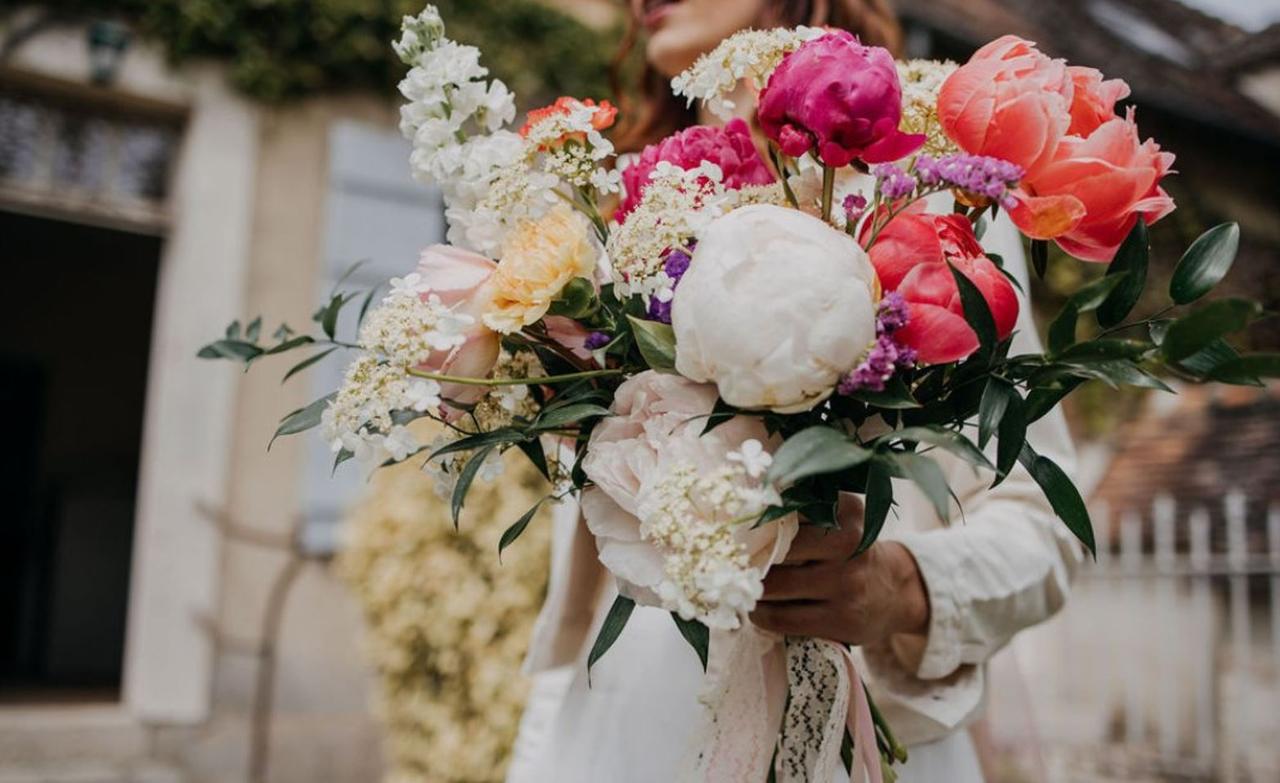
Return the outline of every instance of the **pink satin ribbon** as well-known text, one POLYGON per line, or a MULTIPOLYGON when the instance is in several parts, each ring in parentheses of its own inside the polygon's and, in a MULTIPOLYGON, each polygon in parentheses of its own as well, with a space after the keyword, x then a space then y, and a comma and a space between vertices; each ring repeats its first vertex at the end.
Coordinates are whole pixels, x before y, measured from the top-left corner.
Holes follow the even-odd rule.
POLYGON ((839 648, 846 666, 849 679, 850 696, 847 708, 847 725, 854 741, 854 757, 850 777, 851 783, 860 783, 868 779, 873 783, 883 783, 881 761, 868 697, 851 651, 848 647, 831 642, 839 648))

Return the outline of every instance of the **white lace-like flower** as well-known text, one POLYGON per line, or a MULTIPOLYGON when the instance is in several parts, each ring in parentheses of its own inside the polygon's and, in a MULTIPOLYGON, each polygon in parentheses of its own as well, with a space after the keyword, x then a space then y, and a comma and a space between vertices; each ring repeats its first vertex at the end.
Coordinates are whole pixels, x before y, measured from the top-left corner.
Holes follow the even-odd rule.
POLYGON ((415 291, 418 284, 408 282, 410 278, 419 277, 416 273, 404 279, 383 301, 382 305, 369 312, 360 330, 358 341, 361 347, 401 370, 424 363, 433 352, 460 347, 466 340, 466 332, 475 321, 471 316, 455 312, 444 306, 437 296, 431 295, 425 300, 415 291))
POLYGON ((807 41, 826 34, 822 28, 798 27, 766 30, 746 30, 729 37, 713 50, 701 56, 693 66, 672 80, 672 88, 677 95, 686 97, 690 105, 695 100, 702 100, 712 113, 723 119, 731 117, 736 105, 727 98, 744 78, 758 91, 764 87, 773 71, 785 56, 807 41))
POLYGON ((752 439, 743 442, 739 450, 727 454, 727 459, 732 462, 740 464, 751 478, 756 479, 761 478, 773 463, 773 456, 766 451, 763 445, 759 440, 752 439))
POLYGON ((377 464, 389 458, 402 460, 418 450, 419 445, 411 433, 397 422, 395 414, 400 411, 436 412, 439 402, 437 385, 433 408, 430 384, 422 385, 402 370, 367 354, 357 359, 349 366, 342 386, 321 415, 322 432, 335 453, 346 451, 362 462, 377 464))
POLYGON ((927 141, 921 152, 937 157, 958 152, 959 148, 943 132, 937 114, 937 100, 942 85, 958 66, 955 62, 917 59, 898 63, 898 72, 902 87, 903 107, 900 129, 906 133, 926 135, 927 141))

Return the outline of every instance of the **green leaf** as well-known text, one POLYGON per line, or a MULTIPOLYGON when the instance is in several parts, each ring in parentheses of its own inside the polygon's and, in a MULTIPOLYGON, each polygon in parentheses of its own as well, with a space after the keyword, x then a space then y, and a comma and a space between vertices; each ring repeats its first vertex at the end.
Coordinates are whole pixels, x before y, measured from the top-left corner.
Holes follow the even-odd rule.
POLYGON ((1149 232, 1144 220, 1138 219, 1134 228, 1119 249, 1107 272, 1108 276, 1124 275, 1122 283, 1109 293, 1104 302, 1098 307, 1097 319, 1100 326, 1107 328, 1120 324, 1129 314, 1139 301, 1146 284, 1149 263, 1150 247, 1149 232))
POLYGON ((362 259, 350 265, 337 280, 331 290, 330 296, 334 296, 338 293, 338 289, 357 271, 366 264, 369 263, 369 259, 362 259))
POLYGON ((1087 508, 1075 485, 1063 470, 1049 458, 1040 455, 1028 444, 1023 447, 1019 459, 1043 491, 1055 513, 1061 518, 1076 537, 1096 556, 1096 546, 1093 528, 1087 508))
POLYGON ((262 319, 259 315, 247 326, 245 333, 245 339, 250 342, 256 343, 260 336, 262 324, 262 319))
POLYGON ((526 436, 523 432, 512 427, 505 427, 488 432, 478 433, 447 444, 433 452, 428 458, 428 462, 442 456, 490 446, 514 443, 524 440, 526 436))
POLYGON ((1025 443, 1028 420, 1026 406, 1022 398, 1015 389, 1010 388, 1010 395, 1007 401, 1007 407, 1000 421, 997 433, 997 457, 996 464, 997 476, 992 486, 998 486, 1011 472, 1025 443))
POLYGON ((345 448, 341 448, 335 457, 331 475, 336 475, 336 471, 341 464, 355 457, 353 452, 345 448))
POLYGON ((496 444, 479 448, 466 464, 458 476, 451 498, 451 518, 456 529, 459 525, 460 515, 471 486, 488 456, 497 447, 496 444))
POLYGON ((1224 362, 1213 368, 1209 375, 1214 379, 1226 383, 1240 385, 1259 385, 1259 378, 1280 378, 1280 354, 1252 354, 1238 357, 1224 362))
POLYGON ((1113 386, 1118 386, 1122 385, 1155 389, 1162 391, 1171 392, 1171 388, 1161 380, 1153 376, 1131 361, 1123 360, 1117 360, 1090 365, 1085 372, 1113 386))
POLYGON ((676 342, 673 328, 669 325, 657 322, 644 320, 632 316, 628 316, 639 349, 644 359, 651 369, 661 372, 675 372, 676 342))
POLYGON ((943 449, 971 463, 994 471, 996 469, 978 447, 967 438, 959 433, 941 428, 921 426, 919 427, 910 427, 895 431, 883 436, 880 440, 893 439, 923 443, 943 449))
POLYGON ((575 403, 557 407, 549 408, 540 415, 535 422, 535 428, 540 429, 555 429, 579 422, 586 419, 613 415, 609 409, 596 404, 586 403, 575 403))
POLYGON ((680 617, 678 613, 672 611, 671 616, 682 636, 690 645, 698 656, 705 673, 708 662, 709 640, 710 632, 708 627, 702 623, 695 620, 687 621, 680 617))
POLYGON ((308 405, 289 414, 283 418, 268 446, 268 450, 276 439, 282 436, 297 434, 313 428, 320 424, 322 414, 332 399, 336 396, 336 392, 317 400, 308 405))
POLYGON ((950 501, 952 494, 944 473, 936 461, 927 456, 908 452, 892 454, 894 461, 902 471, 904 477, 912 481, 922 490, 933 506, 940 519, 947 520, 950 515, 950 501))
POLYGON ((558 296, 552 303, 549 311, 551 315, 562 316, 574 319, 580 319, 590 314, 597 307, 596 292, 593 283, 585 278, 574 278, 562 290, 558 296))
POLYGON ((284 376, 281 382, 283 383, 287 381, 296 374, 312 366, 321 361, 329 355, 338 350, 337 346, 324 350, 310 357, 291 368, 284 376))
POLYGON ((222 339, 209 344, 201 348, 197 355, 201 359, 225 359, 242 362, 246 364, 263 355, 264 350, 250 342, 246 342, 236 339, 222 339))
POLYGON ((547 498, 542 498, 502 534, 498 547, 499 560, 505 549, 517 540, 524 532, 547 498))
POLYGON ((315 339, 307 335, 301 335, 284 340, 278 344, 266 350, 267 355, 275 355, 293 350, 297 348, 315 343, 315 339))
POLYGON ((587 665, 589 678, 591 668, 609 649, 616 641, 625 627, 635 607, 635 602, 631 599, 619 595, 612 605, 602 625, 588 657, 587 665))
POLYGON ((1065 350, 1075 343, 1078 320, 1080 310, 1074 301, 1068 301, 1055 319, 1051 322, 1048 332, 1048 350, 1051 355, 1057 355, 1065 350))
POLYGON ((861 464, 871 458, 872 452, 855 444, 850 437, 830 427, 819 425, 802 431, 787 439, 773 456, 773 461, 768 474, 768 480, 782 486, 788 486, 802 479, 812 476, 839 472, 861 464))
POLYGON ((1043 279, 1047 270, 1049 255, 1049 249, 1048 242, 1044 240, 1032 240, 1030 245, 1031 249, 1031 258, 1033 267, 1038 277, 1043 279))
POLYGON ((1059 361, 1070 363, 1085 363, 1135 358, 1147 352, 1151 347, 1148 343, 1141 341, 1111 338, 1102 338, 1074 344, 1056 357, 1059 361))
POLYGON ((997 429, 1010 404, 1010 397, 1018 394, 1011 384, 998 378, 989 378, 985 387, 979 410, 979 447, 984 449, 997 429))
POLYGON ((995 322, 988 305, 981 292, 972 281, 953 265, 949 266, 958 288, 966 321, 976 334, 980 343, 980 353, 984 356, 990 356, 998 340, 995 322))
POLYGON ((227 326, 224 335, 225 339, 230 340, 240 340, 241 336, 242 325, 239 320, 235 320, 227 326))
POLYGON ((1040 388, 1033 390, 1026 398, 1025 420, 1027 424, 1037 421, 1052 410, 1069 394, 1084 382, 1080 377, 1062 381, 1059 386, 1051 388, 1040 388))
POLYGON ((517 442, 516 446, 521 450, 543 477, 550 481, 552 480, 544 448, 540 439, 535 437, 530 439, 517 442))
POLYGON ((902 410, 917 409, 921 407, 901 377, 895 376, 888 381, 884 390, 879 392, 868 390, 860 390, 849 396, 853 399, 875 407, 892 410, 902 410))
POLYGON ((876 542, 886 522, 889 511, 893 504, 893 491, 891 478, 888 468, 884 462, 878 459, 870 464, 867 479, 864 508, 864 532, 855 555, 863 553, 876 542))
POLYGON ((342 309, 355 295, 334 294, 327 305, 321 308, 312 318, 320 324, 323 331, 330 340, 335 339, 335 334, 338 317, 342 309))
POLYGON ((1261 304, 1243 299, 1223 299, 1209 304, 1196 311, 1177 320, 1169 326, 1160 349, 1166 360, 1174 362, 1190 357, 1223 336, 1243 329, 1262 313, 1261 304))
POLYGON ((374 286, 368 290, 363 300, 359 310, 356 324, 357 330, 362 325, 376 295, 380 289, 380 286, 374 286))
POLYGON ((1240 237, 1240 229, 1237 223, 1226 223, 1215 227, 1201 235, 1188 249, 1176 267, 1170 285, 1169 294, 1176 304, 1187 304, 1200 298, 1213 289, 1228 273, 1237 255, 1240 237))

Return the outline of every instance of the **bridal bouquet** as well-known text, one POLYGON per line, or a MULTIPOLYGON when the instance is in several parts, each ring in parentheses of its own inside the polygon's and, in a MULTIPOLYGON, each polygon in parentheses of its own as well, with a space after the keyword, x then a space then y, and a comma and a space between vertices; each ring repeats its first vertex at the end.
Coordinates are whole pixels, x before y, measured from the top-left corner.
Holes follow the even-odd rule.
MULTIPOLYGON (((691 764, 701 779, 822 779, 842 758, 852 772, 888 779, 904 752, 868 700, 846 649, 831 642, 786 643, 786 666, 828 665, 834 691, 815 720, 783 720, 734 682, 777 643, 747 624, 769 566, 782 560, 799 525, 836 526, 840 494, 856 493, 866 500, 862 551, 877 540, 894 505, 892 478, 914 482, 945 519, 954 497, 934 456, 946 451, 1001 481, 1020 465, 1038 482, 1061 521, 1091 550, 1095 540, 1084 503, 1065 471, 1026 442, 1026 428, 1084 382, 1166 388, 1159 375, 1247 384, 1280 374, 1280 356, 1238 354, 1224 338, 1262 315, 1259 305, 1238 298, 1197 304, 1229 272, 1239 240, 1236 225, 1214 227, 1189 247, 1172 280, 1169 306, 1152 316, 1129 317, 1147 286, 1148 229, 1175 207, 1160 185, 1174 157, 1140 138, 1133 111, 1117 114, 1126 84, 1043 55, 1029 42, 1006 36, 981 49, 968 64, 900 62, 846 33, 804 28, 741 32, 672 82, 676 92, 730 119, 730 94, 744 81, 757 89, 762 155, 745 120, 683 130, 621 166, 606 135, 618 112, 609 102, 564 97, 516 125, 513 97, 480 66, 478 50, 449 41, 435 9, 406 20, 395 50, 407 65, 401 130, 413 141, 412 169, 444 190, 450 245, 431 247, 384 291, 335 291, 314 316, 318 331, 302 335, 285 326, 263 342, 260 319, 203 348, 201 356, 246 362, 283 352, 308 351, 291 375, 335 354, 351 360, 338 390, 283 419, 277 436, 320 427, 339 464, 354 459, 377 467, 416 458, 450 500, 455 523, 477 478, 493 478, 503 453, 518 448, 554 487, 547 500, 575 495, 620 593, 588 658, 593 664, 618 637, 635 603, 666 609, 707 668, 714 728, 691 764), (988 225, 1004 212, 1029 240, 1035 269, 1043 275, 1050 241, 1081 261, 1108 264, 1106 275, 1075 292, 1049 328, 1045 353, 1015 354, 1010 348, 1019 313, 1018 280, 980 242, 988 225), (358 332, 350 339, 335 334, 340 311, 359 302, 358 332), (424 444, 408 426, 423 417, 441 423, 444 435, 424 444), (815 735, 800 742, 785 733, 806 722, 815 735)), ((534 516, 535 505, 502 536, 502 549, 517 539, 534 516)), ((787 711, 811 709, 793 692, 787 711)))

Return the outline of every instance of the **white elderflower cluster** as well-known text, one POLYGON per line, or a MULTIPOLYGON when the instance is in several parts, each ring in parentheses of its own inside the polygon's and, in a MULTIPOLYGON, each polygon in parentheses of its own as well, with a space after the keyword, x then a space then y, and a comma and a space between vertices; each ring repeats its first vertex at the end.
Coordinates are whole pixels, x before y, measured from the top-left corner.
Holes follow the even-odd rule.
POLYGON ((576 188, 591 188, 602 194, 618 193, 621 188, 620 172, 606 168, 601 164, 615 154, 614 146, 595 126, 594 121, 600 108, 580 101, 563 99, 556 105, 560 110, 548 114, 529 126, 525 138, 535 168, 550 173, 566 184, 576 188))
POLYGON ((736 106, 728 97, 745 78, 757 90, 763 89, 773 71, 786 55, 797 49, 805 42, 823 36, 826 31, 820 28, 798 27, 766 30, 746 30, 729 37, 713 50, 701 56, 693 66, 673 79, 672 86, 675 94, 686 97, 690 105, 695 100, 702 100, 711 112, 722 119, 730 119, 736 106))
POLYGON ((342 386, 322 414, 321 425, 324 436, 330 443, 334 453, 346 451, 362 462, 378 464, 389 459, 402 461, 421 449, 417 439, 397 417, 397 413, 410 411, 421 414, 438 412, 441 404, 439 383, 410 376, 404 371, 369 354, 356 359, 348 368, 342 386))
POLYGON ((401 132, 414 143, 411 164, 415 177, 438 184, 444 193, 452 243, 466 245, 467 230, 471 213, 499 170, 517 163, 524 153, 523 141, 517 134, 502 129, 516 117, 513 96, 500 80, 487 80, 488 70, 480 65, 480 50, 448 40, 437 9, 429 5, 418 17, 404 17, 401 39, 393 44, 394 51, 411 68, 398 87, 407 101, 401 108, 401 132))
POLYGON ((403 369, 424 363, 433 352, 450 350, 461 346, 466 340, 466 331, 476 322, 472 316, 454 312, 443 304, 437 295, 429 294, 429 286, 417 272, 391 281, 392 290, 379 307, 369 312, 360 329, 358 342, 362 348, 396 368, 403 369))
POLYGON ((740 627, 742 616, 751 611, 762 593, 763 571, 751 565, 749 553, 737 533, 750 525, 778 497, 759 483, 771 460, 758 441, 746 441, 741 451, 729 455, 730 463, 706 474, 690 462, 678 462, 640 498, 641 537, 657 546, 663 556, 666 579, 656 588, 664 608, 688 620, 697 619, 713 629, 730 630, 740 627))
POLYGON ((664 256, 670 249, 692 253, 691 245, 701 231, 715 219, 738 207, 758 203, 784 203, 780 185, 749 186, 740 190, 729 190, 722 184, 723 172, 716 164, 705 161, 696 168, 687 170, 665 161, 656 166, 640 203, 628 216, 626 222, 611 231, 606 248, 612 271, 615 295, 622 300, 635 295, 667 301, 675 284, 664 271, 664 256))
POLYGON ((492 256, 497 255, 512 227, 525 221, 538 220, 562 200, 553 192, 559 181, 554 175, 534 170, 525 166, 511 166, 499 171, 465 223, 465 241, 479 252, 492 256))
MULTIPOLYGON (((473 434, 493 431, 510 425, 518 418, 530 419, 538 413, 539 406, 526 385, 494 386, 469 412, 452 422, 452 426, 439 436, 429 445, 432 451, 473 434)), ((446 455, 428 462, 424 469, 434 479, 436 493, 443 498, 451 497, 459 475, 475 452, 468 451, 446 455)), ((516 379, 524 380, 544 376, 545 372, 535 355, 526 351, 511 353, 503 350, 492 373, 494 380, 516 379)), ((503 473, 504 463, 498 449, 489 453, 477 476, 484 481, 493 481, 503 473)), ((551 449, 547 451, 548 462, 554 476, 562 472, 566 478, 569 466, 560 466, 551 449)))
POLYGON ((925 134, 928 140, 920 152, 936 157, 959 152, 959 148, 943 133, 937 114, 938 95, 944 82, 958 67, 955 62, 918 59, 898 63, 898 71, 903 93, 903 109, 900 127, 904 133, 925 134))

